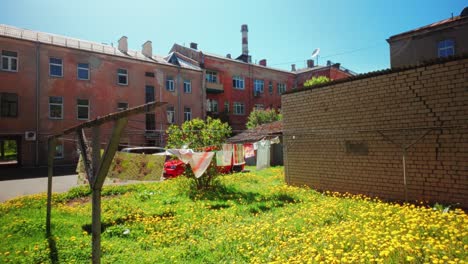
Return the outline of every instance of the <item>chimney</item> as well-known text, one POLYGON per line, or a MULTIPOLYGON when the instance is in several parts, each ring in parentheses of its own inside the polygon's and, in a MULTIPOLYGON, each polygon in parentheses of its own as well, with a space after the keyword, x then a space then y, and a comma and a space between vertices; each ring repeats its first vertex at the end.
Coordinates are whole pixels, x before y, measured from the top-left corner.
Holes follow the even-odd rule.
POLYGON ((231 54, 227 54, 226 57, 227 58, 231 59, 231 54))
POLYGON ((129 39, 125 36, 122 36, 118 41, 118 50, 122 52, 123 53, 127 53, 128 51, 128 46, 127 39, 129 39))
POLYGON ((330 66, 332 65, 332 62, 329 60, 327 60, 327 64, 325 65, 330 66))
POLYGON ((190 43, 190 48, 197 50, 198 46, 198 44, 193 42, 190 43))
POLYGON ((248 28, 247 24, 243 24, 241 27, 242 37, 242 55, 248 55, 249 51, 248 50, 248 28))
POLYGON ((296 65, 295 64, 291 64, 291 71, 296 71, 296 65))
POLYGON ((265 59, 263 59, 259 61, 259 65, 265 66, 266 68, 267 64, 267 60, 265 59))
POLYGON ((142 51, 143 55, 149 58, 152 58, 152 42, 150 41, 146 41, 142 46, 142 51))
POLYGON ((310 59, 308 60, 307 61, 307 68, 313 68, 314 66, 314 60, 310 59))

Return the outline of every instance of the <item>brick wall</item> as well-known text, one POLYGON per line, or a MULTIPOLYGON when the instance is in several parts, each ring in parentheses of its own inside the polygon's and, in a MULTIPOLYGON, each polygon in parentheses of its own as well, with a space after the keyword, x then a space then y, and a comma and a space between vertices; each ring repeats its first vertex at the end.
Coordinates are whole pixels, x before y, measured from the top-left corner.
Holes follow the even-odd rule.
POLYGON ((406 151, 406 165, 407 195, 409 200, 421 200, 446 204, 459 203, 464 207, 468 207, 468 59, 464 57, 458 59, 406 70, 373 74, 373 76, 355 78, 349 81, 340 81, 319 88, 288 93, 282 96, 282 102, 284 118, 284 143, 286 181, 293 185, 307 185, 316 189, 365 194, 391 200, 405 200, 405 192, 402 159, 404 146, 412 145, 406 151))

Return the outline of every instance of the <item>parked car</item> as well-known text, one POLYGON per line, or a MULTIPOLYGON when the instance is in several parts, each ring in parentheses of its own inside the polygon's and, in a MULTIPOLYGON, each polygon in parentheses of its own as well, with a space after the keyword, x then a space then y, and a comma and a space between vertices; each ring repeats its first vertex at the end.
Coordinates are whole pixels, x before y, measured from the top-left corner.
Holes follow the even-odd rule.
POLYGON ((125 148, 120 151, 123 152, 132 153, 143 154, 151 154, 164 153, 167 151, 163 148, 159 147, 128 147, 130 148, 125 148))

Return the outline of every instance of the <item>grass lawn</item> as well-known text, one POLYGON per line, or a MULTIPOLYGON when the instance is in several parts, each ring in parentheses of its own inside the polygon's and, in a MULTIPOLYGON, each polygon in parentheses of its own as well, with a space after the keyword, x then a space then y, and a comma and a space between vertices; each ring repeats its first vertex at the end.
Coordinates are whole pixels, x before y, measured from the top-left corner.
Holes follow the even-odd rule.
MULTIPOLYGON (((199 194, 190 191, 190 181, 184 178, 155 183, 105 187, 102 201, 104 229, 102 236, 102 263, 111 263, 293 263, 318 263, 322 262, 343 263, 465 263, 468 257, 468 216, 462 210, 451 210, 447 212, 422 206, 389 204, 363 197, 347 195, 323 194, 310 189, 286 186, 283 181, 284 177, 282 168, 270 168, 260 172, 242 173, 221 177, 221 189, 199 194)), ((9 201, 0 205, 0 263, 89 263, 91 254, 91 207, 87 187, 73 189, 69 193, 55 195, 52 216, 53 239, 45 239, 46 195, 37 195, 9 201)))

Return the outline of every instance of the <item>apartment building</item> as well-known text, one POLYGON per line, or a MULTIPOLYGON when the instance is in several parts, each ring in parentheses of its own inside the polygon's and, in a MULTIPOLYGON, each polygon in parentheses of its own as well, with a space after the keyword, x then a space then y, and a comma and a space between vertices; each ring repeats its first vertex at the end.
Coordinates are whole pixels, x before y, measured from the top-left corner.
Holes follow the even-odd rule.
POLYGON ((203 69, 204 89, 206 93, 206 103, 207 115, 219 118, 229 123, 235 132, 243 131, 250 112, 254 109, 281 109, 281 94, 291 89, 302 88, 305 81, 313 77, 324 76, 333 79, 342 79, 355 74, 337 64, 328 62, 326 66, 315 66, 313 60, 307 60, 307 68, 299 69, 293 64, 290 71, 269 67, 266 59, 260 60, 258 64, 252 63, 248 48, 248 25, 241 25, 242 39, 242 54, 235 58, 229 54, 222 56, 198 50, 198 44, 192 42, 189 48, 175 43, 169 52, 176 54, 181 54, 198 62, 203 69))
MULTIPOLYGON (((75 125, 107 114, 155 100, 169 103, 163 109, 133 117, 129 121, 121 143, 125 145, 164 145, 164 132, 171 123, 179 124, 193 118, 204 118, 204 94, 202 90, 202 73, 198 62, 179 54, 171 54, 165 57, 152 54, 152 42, 143 43, 141 51, 128 50, 127 37, 120 37, 117 46, 103 44, 3 25, 0 25, 0 49, 1 54, 0 79, 0 164, 34 166, 46 164, 47 137, 75 125), (13 145, 16 153, 12 158, 7 156, 13 145)), ((56 163, 69 163, 77 160, 76 142, 72 139, 61 141, 57 148, 56 163)), ((111 127, 103 127, 103 141, 110 135, 111 127)))

